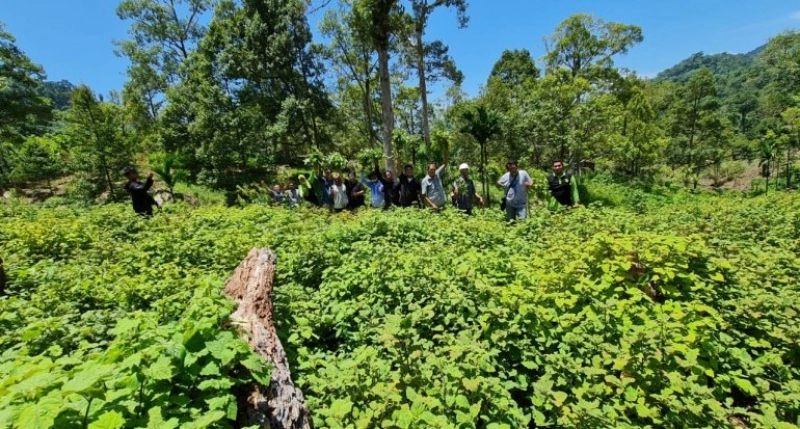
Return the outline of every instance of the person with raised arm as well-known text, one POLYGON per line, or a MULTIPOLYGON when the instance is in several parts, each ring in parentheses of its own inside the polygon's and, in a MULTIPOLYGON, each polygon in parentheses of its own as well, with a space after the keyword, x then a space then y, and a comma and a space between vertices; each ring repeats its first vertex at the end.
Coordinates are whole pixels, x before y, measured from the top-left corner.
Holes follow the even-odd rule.
POLYGON ((334 184, 334 177, 331 168, 325 168, 324 174, 318 174, 316 182, 316 190, 318 193, 318 198, 323 208, 330 211, 333 211, 333 202, 330 193, 331 186, 334 184))
POLYGON ((356 211, 360 208, 365 206, 365 196, 366 190, 363 184, 358 180, 357 180, 355 171, 350 171, 348 174, 348 178, 345 182, 347 188, 348 198, 348 203, 347 208, 352 211, 356 211))
POLYGON ((384 205, 384 189, 383 185, 379 179, 380 173, 377 171, 372 171, 368 180, 362 172, 361 177, 361 183, 371 190, 371 208, 379 208, 384 205))
POLYGON ((382 176, 378 165, 376 164, 373 174, 377 175, 378 179, 383 187, 384 201, 384 209, 388 209, 393 205, 399 205, 399 186, 398 181, 390 170, 386 170, 382 176))
POLYGON ((520 170, 516 160, 509 160, 506 165, 507 171, 496 184, 505 191, 503 202, 506 212, 508 221, 522 220, 527 218, 528 196, 528 190, 534 185, 530 176, 525 170, 520 170))
POLYGON ((131 196, 133 208, 136 213, 142 216, 149 217, 153 215, 153 206, 161 208, 152 196, 148 192, 154 183, 152 171, 148 176, 146 180, 143 184, 139 179, 139 175, 136 169, 132 167, 125 168, 124 174, 128 181, 124 188, 131 196))
POLYGON ((439 211, 444 208, 447 198, 444 188, 442 179, 446 169, 449 159, 449 153, 448 144, 444 145, 444 161, 442 165, 437 168, 435 162, 429 162, 427 169, 427 175, 421 181, 421 195, 424 206, 434 211, 439 211))

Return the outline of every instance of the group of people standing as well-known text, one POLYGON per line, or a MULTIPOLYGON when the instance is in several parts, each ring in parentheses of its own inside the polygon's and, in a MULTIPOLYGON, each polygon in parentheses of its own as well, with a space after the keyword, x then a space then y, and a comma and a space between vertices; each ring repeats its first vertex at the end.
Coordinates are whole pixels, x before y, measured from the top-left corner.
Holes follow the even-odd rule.
MULTIPOLYGON (((448 195, 452 206, 470 216, 476 206, 485 207, 485 201, 477 191, 474 182, 470 176, 470 166, 465 163, 459 166, 459 175, 447 192, 444 185, 444 175, 447 165, 447 153, 444 163, 439 166, 433 162, 428 164, 426 175, 418 181, 414 176, 413 165, 406 165, 397 179, 390 170, 381 173, 377 165, 367 178, 362 174, 359 179, 353 170, 345 176, 327 169, 312 182, 302 175, 298 176, 298 183, 289 182, 285 188, 275 184, 272 190, 272 197, 275 204, 296 208, 304 202, 327 209, 332 212, 353 211, 366 206, 366 189, 370 190, 370 203, 371 208, 414 207, 439 212, 447 207, 448 195)), ((496 183, 505 192, 501 205, 509 221, 527 218, 529 205, 528 190, 534 186, 531 177, 525 170, 519 169, 517 160, 509 160, 506 165, 507 172, 496 183)), ((554 210, 564 207, 576 207, 580 204, 577 184, 572 175, 564 172, 564 165, 559 159, 553 163, 553 172, 546 178, 549 191, 548 208, 554 210)), ((160 207, 148 193, 153 183, 152 172, 142 184, 136 169, 128 168, 124 173, 128 181, 125 188, 131 195, 134 211, 142 216, 153 216, 152 206, 160 207)))
MULTIPOLYGON (((354 211, 366 206, 366 189, 370 191, 370 203, 371 208, 415 207, 436 212, 446 209, 448 200, 451 205, 461 212, 471 215, 475 207, 485 207, 485 201, 477 191, 474 182, 470 176, 470 166, 465 163, 459 166, 459 176, 446 191, 444 184, 444 175, 447 165, 447 156, 442 166, 432 162, 427 165, 426 175, 418 181, 414 176, 413 165, 406 165, 397 179, 390 170, 381 173, 377 165, 367 178, 363 173, 358 178, 354 171, 348 172, 346 177, 327 168, 312 181, 300 174, 297 185, 290 181, 284 190, 277 184, 273 189, 273 202, 295 208, 303 201, 336 213, 347 210, 354 211)), ((528 190, 533 187, 533 181, 527 171, 519 169, 517 160, 510 160, 506 165, 507 172, 498 180, 497 186, 505 192, 501 205, 509 221, 527 218, 529 205, 528 190)), ((547 185, 550 193, 547 205, 552 211, 562 207, 575 207, 580 204, 577 183, 570 173, 565 173, 562 161, 558 160, 553 163, 553 171, 547 178, 547 185)))

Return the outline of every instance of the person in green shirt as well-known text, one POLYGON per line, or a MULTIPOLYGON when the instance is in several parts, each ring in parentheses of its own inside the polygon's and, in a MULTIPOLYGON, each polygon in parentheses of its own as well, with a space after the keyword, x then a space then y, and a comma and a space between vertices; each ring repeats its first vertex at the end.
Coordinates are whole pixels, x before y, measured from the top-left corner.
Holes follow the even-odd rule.
POLYGON ((547 178, 548 186, 550 194, 547 204, 548 208, 552 211, 556 211, 563 207, 574 208, 580 204, 577 182, 571 173, 565 173, 563 163, 560 159, 553 162, 553 172, 547 178))

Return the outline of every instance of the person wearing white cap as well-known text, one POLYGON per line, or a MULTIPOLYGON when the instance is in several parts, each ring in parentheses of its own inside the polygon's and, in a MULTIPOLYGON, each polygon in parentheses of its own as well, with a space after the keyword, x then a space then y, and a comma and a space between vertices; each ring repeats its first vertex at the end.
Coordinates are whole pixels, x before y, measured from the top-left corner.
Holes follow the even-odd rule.
POLYGON ((473 181, 470 177, 470 169, 467 163, 462 163, 459 167, 461 177, 453 183, 453 191, 456 198, 456 206, 458 210, 470 216, 476 200, 482 206, 485 204, 482 198, 477 192, 473 181))

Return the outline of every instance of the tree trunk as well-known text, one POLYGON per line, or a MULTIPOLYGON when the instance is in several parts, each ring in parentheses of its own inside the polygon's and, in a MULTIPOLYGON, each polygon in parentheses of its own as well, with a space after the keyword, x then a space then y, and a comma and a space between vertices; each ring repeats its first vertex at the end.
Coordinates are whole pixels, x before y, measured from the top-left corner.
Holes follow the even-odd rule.
POLYGON ((394 115, 393 111, 389 65, 388 39, 386 44, 382 44, 378 49, 380 82, 382 105, 383 129, 384 138, 383 147, 386 170, 391 171, 394 177, 396 175, 394 150, 392 140, 394 125, 394 115))
POLYGON ((486 142, 482 142, 480 146, 481 146, 481 166, 483 186, 483 191, 485 199, 485 205, 488 207, 490 204, 488 176, 487 165, 486 167, 488 157, 486 151, 486 142))
POLYGON ((287 358, 274 326, 272 297, 276 257, 274 253, 267 249, 252 249, 225 284, 224 293, 238 303, 238 309, 230 316, 244 331, 239 333, 249 344, 252 350, 272 364, 271 382, 267 390, 258 385, 253 386, 253 391, 247 398, 246 425, 258 425, 263 429, 311 429, 311 419, 302 392, 293 385, 287 358))
POLYGON ((424 141, 427 149, 429 150, 431 144, 430 129, 428 113, 428 97, 424 58, 424 50, 422 28, 417 28, 415 33, 416 41, 417 69, 419 80, 419 87, 422 115, 422 124, 424 141))
POLYGON ((790 188, 791 176, 791 165, 792 167, 791 158, 791 146, 787 147, 787 154, 786 175, 786 188, 787 192, 790 188))
MULTIPOLYGON (((371 93, 372 91, 371 79, 368 75, 364 85, 364 104, 366 115, 366 131, 369 137, 370 147, 377 146, 378 144, 374 131, 373 126, 373 109, 371 93)), ((369 74, 369 70, 367 73, 369 74)))
POLYGON ((0 258, 0 297, 5 296, 6 277, 5 275, 2 258, 0 258))
POLYGON ((113 182, 110 176, 109 169, 106 164, 105 158, 101 161, 102 165, 102 169, 107 183, 109 193, 109 197, 112 201, 116 201, 116 199, 113 188, 113 182))

